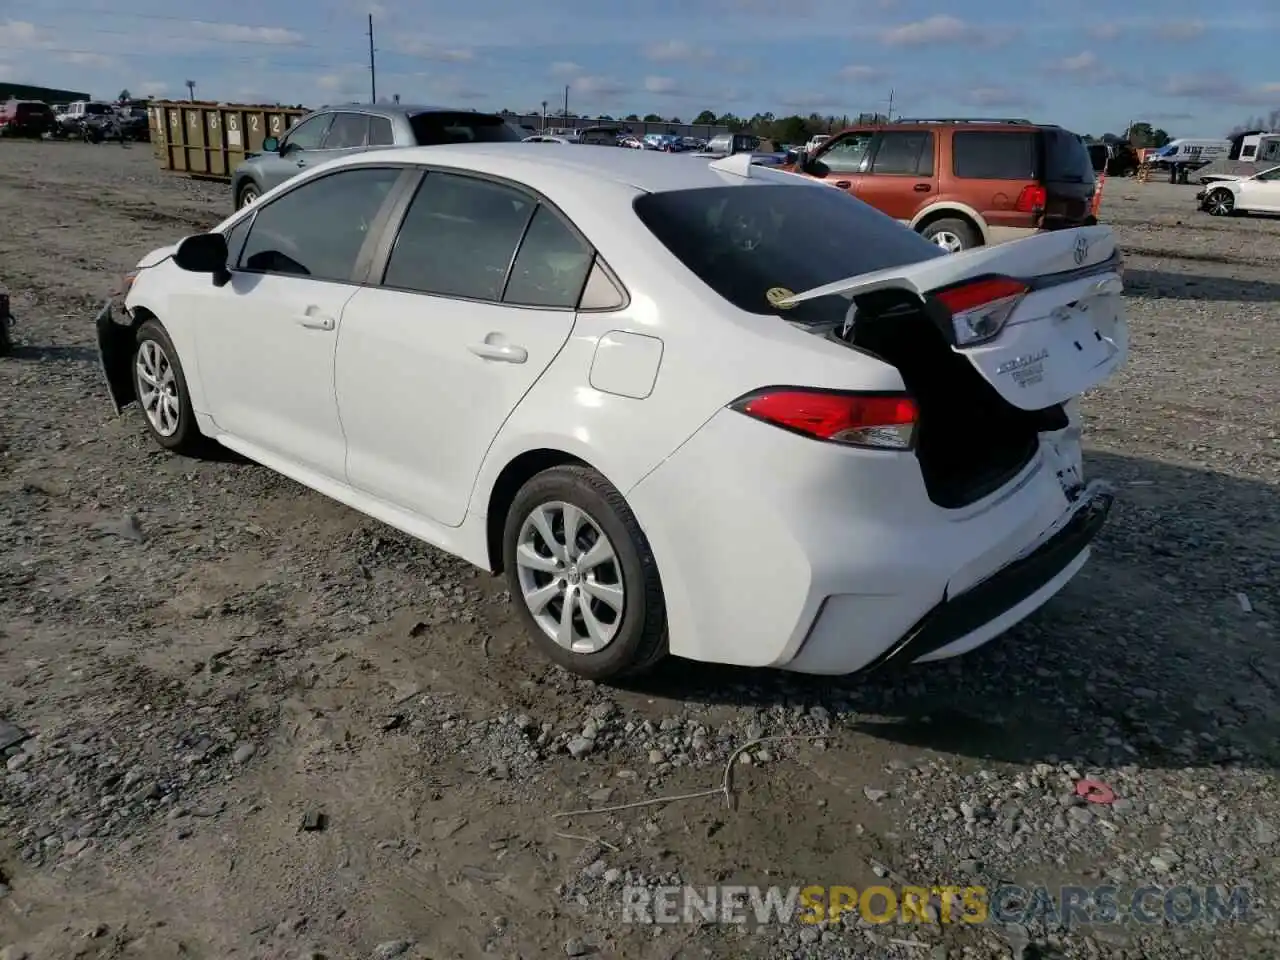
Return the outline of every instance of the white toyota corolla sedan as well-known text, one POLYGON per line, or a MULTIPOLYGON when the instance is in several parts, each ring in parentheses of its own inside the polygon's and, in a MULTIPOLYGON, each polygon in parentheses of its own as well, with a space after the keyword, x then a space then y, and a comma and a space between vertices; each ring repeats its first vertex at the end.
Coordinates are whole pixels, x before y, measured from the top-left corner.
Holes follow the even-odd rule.
POLYGON ((418 147, 336 160, 286 182, 208 232, 146 255, 130 278, 123 306, 108 302, 96 319, 103 370, 117 411, 137 401, 158 444, 186 454, 214 441, 445 551, 505 577, 533 641, 558 664, 593 679, 635 674, 667 655, 828 675, 959 655, 998 635, 1048 601, 1081 569, 1112 502, 1104 484, 1083 482, 1076 396, 1109 376, 1127 356, 1120 255, 1108 227, 1050 231, 1009 244, 950 255, 871 207, 811 179, 752 165, 750 155, 686 164, 646 150, 549 150, 541 144, 418 147))

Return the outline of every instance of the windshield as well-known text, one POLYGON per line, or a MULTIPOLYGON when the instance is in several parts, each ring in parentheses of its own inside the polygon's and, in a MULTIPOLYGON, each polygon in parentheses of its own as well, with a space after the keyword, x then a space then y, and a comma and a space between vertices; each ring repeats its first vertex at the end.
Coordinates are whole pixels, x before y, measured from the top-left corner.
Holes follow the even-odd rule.
POLYGON ((480 142, 519 142, 524 137, 500 116, 465 112, 432 112, 415 114, 408 119, 418 145, 435 145, 480 142))
POLYGON ((85 105, 85 113, 93 115, 107 115, 113 112, 107 104, 99 104, 91 103, 85 105))
POLYGON ((719 295, 741 310, 762 315, 778 315, 803 324, 841 321, 848 304, 840 297, 822 297, 780 312, 770 304, 767 295, 773 287, 799 292, 852 276, 915 263, 949 254, 912 230, 840 190, 769 184, 692 189, 648 194, 637 199, 633 206, 640 219, 674 256, 719 295))

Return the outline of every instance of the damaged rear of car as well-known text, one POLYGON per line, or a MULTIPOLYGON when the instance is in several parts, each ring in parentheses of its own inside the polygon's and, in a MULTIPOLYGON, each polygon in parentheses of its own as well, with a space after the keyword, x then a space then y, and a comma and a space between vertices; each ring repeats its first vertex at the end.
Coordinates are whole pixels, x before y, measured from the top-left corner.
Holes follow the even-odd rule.
MULTIPOLYGON (((950 254, 865 204, 830 191, 790 189, 761 179, 760 185, 652 194, 636 202, 639 217, 682 262, 732 306, 769 324, 780 320, 859 355, 846 389, 779 384, 746 395, 730 409, 781 431, 751 433, 753 463, 740 463, 746 428, 729 417, 717 417, 641 485, 653 497, 677 497, 680 485, 709 484, 733 493, 696 502, 701 515, 727 508, 750 521, 751 537, 701 545, 703 564, 733 569, 746 557, 770 556, 770 567, 804 594, 780 621, 797 625, 767 664, 804 672, 845 673, 889 662, 912 662, 961 654, 1006 630, 1049 599, 1080 570, 1112 504, 1106 482, 1084 483, 1078 396, 1108 378, 1127 357, 1128 336, 1122 301, 1122 260, 1109 227, 1089 227, 1047 232, 1009 243, 950 254), (868 359, 895 370, 903 387, 868 390, 868 359), (734 462, 721 478, 715 464, 734 462)), ((756 623, 734 624, 747 635, 767 628, 757 614, 756 623)), ((726 603, 717 619, 733 622, 736 614, 726 603)))

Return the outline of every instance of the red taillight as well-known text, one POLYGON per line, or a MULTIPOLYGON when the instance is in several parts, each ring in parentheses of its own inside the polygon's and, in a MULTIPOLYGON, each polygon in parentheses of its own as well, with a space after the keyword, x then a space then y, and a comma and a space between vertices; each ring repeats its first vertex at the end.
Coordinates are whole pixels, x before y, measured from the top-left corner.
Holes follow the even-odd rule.
POLYGON ((756 419, 818 439, 847 444, 888 449, 910 449, 918 412, 914 399, 904 394, 859 393, 779 388, 753 393, 732 404, 732 408, 756 419))
POLYGON ((1047 203, 1047 190, 1042 186, 1027 186, 1021 192, 1014 207, 1018 212, 1031 213, 1044 209, 1047 203))
POLYGON ((1029 289, 1025 283, 1008 277, 986 277, 934 292, 931 298, 944 306, 951 313, 951 324, 955 345, 964 348, 996 337, 1029 289))

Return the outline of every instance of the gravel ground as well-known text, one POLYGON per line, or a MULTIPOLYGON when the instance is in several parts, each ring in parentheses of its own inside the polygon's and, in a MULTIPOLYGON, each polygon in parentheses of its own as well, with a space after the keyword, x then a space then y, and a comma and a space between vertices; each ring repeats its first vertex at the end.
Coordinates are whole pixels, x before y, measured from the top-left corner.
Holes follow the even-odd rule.
POLYGON ((162 176, 146 147, 0 143, 0 148, 0 277, 15 299, 17 353, 0 361, 0 782, 0 957, 607 957, 700 958, 1275 957, 1280 930, 1280 662, 1276 659, 1280 544, 1280 221, 1210 219, 1194 212, 1193 187, 1110 183, 1103 212, 1125 245, 1133 351, 1126 371, 1087 401, 1090 474, 1115 480, 1121 499, 1085 573, 1031 621, 967 658, 872 679, 824 680, 675 663, 637 689, 604 689, 553 671, 526 644, 499 582, 250 463, 182 460, 153 449, 136 413, 112 417, 95 362, 91 315, 116 278, 149 249, 222 218, 227 188, 162 176), (884 925, 649 925, 620 923, 621 888, 626 884, 1117 886, 1248 886, 1249 915, 1221 924, 1067 923, 1038 908, 988 924, 884 925), (716 788, 732 756, 734 805, 714 796, 586 816, 554 813, 716 788), (1082 777, 1108 783, 1117 801, 1086 804, 1074 791, 1082 777))

